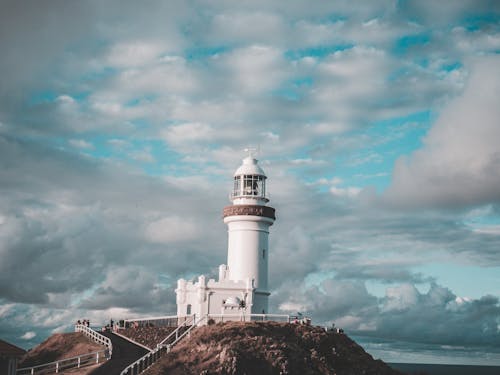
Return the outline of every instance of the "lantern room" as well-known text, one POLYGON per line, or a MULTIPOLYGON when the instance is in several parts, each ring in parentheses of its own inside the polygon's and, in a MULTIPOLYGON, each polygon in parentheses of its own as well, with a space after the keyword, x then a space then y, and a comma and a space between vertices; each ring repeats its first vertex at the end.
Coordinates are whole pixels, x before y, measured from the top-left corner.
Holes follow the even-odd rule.
POLYGON ((265 204, 268 200, 266 196, 266 176, 264 172, 257 163, 257 160, 250 156, 243 160, 243 164, 237 169, 234 175, 234 185, 231 198, 234 204, 265 204))

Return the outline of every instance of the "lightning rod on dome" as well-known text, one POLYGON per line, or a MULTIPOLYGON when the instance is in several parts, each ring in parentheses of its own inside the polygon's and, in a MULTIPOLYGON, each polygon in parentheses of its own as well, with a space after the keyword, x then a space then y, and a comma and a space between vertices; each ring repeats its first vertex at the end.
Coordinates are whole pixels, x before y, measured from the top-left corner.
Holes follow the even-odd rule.
POLYGON ((260 145, 256 146, 258 147, 253 146, 249 146, 245 148, 244 147, 244 152, 248 154, 248 157, 253 158, 257 155, 260 154, 260 145))

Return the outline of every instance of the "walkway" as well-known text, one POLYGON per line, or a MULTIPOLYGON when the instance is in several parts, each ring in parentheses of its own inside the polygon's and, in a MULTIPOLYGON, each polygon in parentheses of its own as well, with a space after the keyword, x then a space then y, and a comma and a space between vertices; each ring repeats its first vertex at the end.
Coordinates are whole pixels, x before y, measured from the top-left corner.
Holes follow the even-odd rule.
POLYGON ((112 358, 92 372, 88 375, 119 375, 127 366, 146 354, 147 350, 128 341, 110 332, 102 332, 103 335, 111 339, 113 347, 113 351, 112 358))

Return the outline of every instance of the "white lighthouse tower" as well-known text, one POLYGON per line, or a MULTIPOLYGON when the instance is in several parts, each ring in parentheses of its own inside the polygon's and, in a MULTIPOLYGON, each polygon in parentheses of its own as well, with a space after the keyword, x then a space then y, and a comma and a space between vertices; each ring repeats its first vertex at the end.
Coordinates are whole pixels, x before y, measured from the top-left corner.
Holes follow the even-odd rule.
POLYGON ((224 223, 228 225, 228 279, 235 281, 250 280, 254 289, 254 295, 252 309, 252 313, 268 313, 268 298, 270 294, 268 290, 268 264, 269 248, 268 244, 269 228, 275 221, 275 209, 266 205, 269 200, 266 195, 266 176, 256 159, 249 155, 234 174, 234 186, 231 196, 233 205, 225 207, 223 212, 224 223))
POLYGON ((219 277, 217 281, 213 279, 207 280, 204 275, 200 275, 197 281, 178 280, 176 292, 177 308, 177 315, 182 316, 194 314, 198 316, 212 315, 237 316, 256 314, 268 314, 268 301, 270 293, 268 289, 268 264, 269 248, 268 244, 269 228, 275 221, 275 209, 266 205, 269 200, 266 194, 266 181, 267 177, 255 158, 250 154, 236 171, 234 175, 234 184, 231 196, 232 205, 225 207, 223 211, 223 219, 228 227, 228 250, 227 265, 219 265, 219 277))

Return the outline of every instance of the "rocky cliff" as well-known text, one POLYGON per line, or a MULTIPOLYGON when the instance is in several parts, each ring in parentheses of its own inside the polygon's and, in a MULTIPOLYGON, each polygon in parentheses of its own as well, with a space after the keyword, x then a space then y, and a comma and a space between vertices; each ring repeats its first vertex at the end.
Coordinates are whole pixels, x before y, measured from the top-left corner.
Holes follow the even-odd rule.
POLYGON ((165 356, 145 373, 149 375, 214 374, 256 374, 260 375, 275 374, 305 375, 309 374, 364 375, 395 375, 400 373, 379 360, 375 360, 358 345, 344 334, 304 325, 269 322, 264 323, 260 322, 249 323, 227 322, 198 328, 192 332, 191 337, 185 339, 174 348, 171 353, 165 356))

